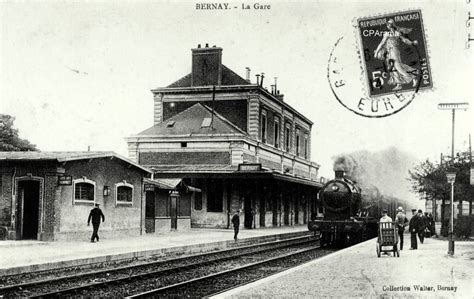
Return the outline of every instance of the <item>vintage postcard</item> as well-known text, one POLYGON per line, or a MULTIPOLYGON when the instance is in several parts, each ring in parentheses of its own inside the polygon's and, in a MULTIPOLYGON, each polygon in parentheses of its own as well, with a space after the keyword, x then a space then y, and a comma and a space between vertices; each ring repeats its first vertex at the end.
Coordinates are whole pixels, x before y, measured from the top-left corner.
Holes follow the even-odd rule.
POLYGON ((4 1, 0 1, 0 298, 36 297, 200 298, 474 298, 474 165, 472 158, 474 75, 474 3, 469 0, 405 0, 177 1, 153 0, 4 1))

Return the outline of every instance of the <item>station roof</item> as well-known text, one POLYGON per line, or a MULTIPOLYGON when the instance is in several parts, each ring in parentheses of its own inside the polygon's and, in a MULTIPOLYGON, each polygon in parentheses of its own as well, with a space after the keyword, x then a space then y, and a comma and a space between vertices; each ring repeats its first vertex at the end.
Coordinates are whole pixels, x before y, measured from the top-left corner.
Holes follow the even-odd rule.
POLYGON ((160 189, 169 190, 175 190, 180 184, 186 188, 187 190, 197 192, 201 192, 201 189, 187 185, 183 180, 182 178, 169 178, 151 179, 145 178, 144 181, 146 184, 150 184, 154 185, 160 189))
POLYGON ((257 178, 269 178, 301 184, 319 188, 323 188, 323 184, 318 181, 311 180, 307 178, 282 173, 263 167, 261 171, 239 171, 237 166, 227 165, 160 165, 155 167, 155 176, 158 175, 166 176, 175 175, 181 177, 187 177, 194 176, 198 177, 203 176, 205 177, 210 175, 215 177, 219 177, 250 178, 248 179, 257 178))
MULTIPOLYGON (((222 65, 222 81, 221 85, 249 85, 250 83, 246 80, 224 65, 222 65)), ((181 78, 166 87, 168 88, 187 87, 191 87, 191 79, 192 73, 189 73, 189 74, 181 78)))
POLYGON ((214 111, 214 117, 212 117, 212 110, 208 107, 200 103, 197 103, 192 106, 168 119, 145 130, 139 133, 138 136, 150 136, 163 135, 167 136, 178 135, 209 134, 232 134, 245 135, 247 134, 225 118, 214 111), (210 120, 213 119, 211 126, 210 124, 210 120))
POLYGON ((153 173, 150 169, 144 167, 130 160, 111 151, 50 151, 46 152, 36 151, 13 151, 11 152, 0 152, 0 161, 54 161, 62 163, 63 162, 82 160, 88 159, 105 158, 115 158, 121 160, 142 170, 148 173, 153 173))

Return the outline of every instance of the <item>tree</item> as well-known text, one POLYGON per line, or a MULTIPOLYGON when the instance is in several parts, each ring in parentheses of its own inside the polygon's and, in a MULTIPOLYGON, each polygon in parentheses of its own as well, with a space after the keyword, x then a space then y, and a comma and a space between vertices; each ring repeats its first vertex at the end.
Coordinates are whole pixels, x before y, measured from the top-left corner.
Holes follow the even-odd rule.
POLYGON ((456 154, 454 160, 449 163, 442 163, 438 164, 427 160, 416 165, 409 173, 409 178, 408 178, 412 185, 412 191, 421 195, 421 199, 432 200, 436 203, 436 200, 442 200, 441 213, 441 218, 445 219, 447 216, 444 210, 445 201, 450 199, 451 186, 447 183, 446 170, 450 167, 454 167, 457 171, 455 185, 454 202, 470 201, 470 215, 472 212, 472 200, 474 193, 474 189, 470 184, 470 159, 468 150, 456 154))
POLYGON ((0 151, 36 151, 38 150, 35 145, 30 143, 27 139, 21 139, 18 134, 18 130, 13 127, 15 118, 9 115, 4 114, 0 114, 0 151))

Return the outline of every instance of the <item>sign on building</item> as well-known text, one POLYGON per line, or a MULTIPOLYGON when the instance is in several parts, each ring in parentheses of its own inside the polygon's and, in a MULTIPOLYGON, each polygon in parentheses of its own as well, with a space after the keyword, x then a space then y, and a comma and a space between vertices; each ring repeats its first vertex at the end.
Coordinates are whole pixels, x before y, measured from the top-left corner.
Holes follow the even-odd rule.
POLYGON ((147 192, 147 191, 154 192, 155 190, 155 186, 152 184, 145 184, 144 187, 144 191, 147 192))
POLYGON ((58 185, 72 185, 72 176, 68 175, 59 175, 58 178, 58 185))
POLYGON ((238 171, 261 171, 261 164, 239 164, 238 167, 238 171))

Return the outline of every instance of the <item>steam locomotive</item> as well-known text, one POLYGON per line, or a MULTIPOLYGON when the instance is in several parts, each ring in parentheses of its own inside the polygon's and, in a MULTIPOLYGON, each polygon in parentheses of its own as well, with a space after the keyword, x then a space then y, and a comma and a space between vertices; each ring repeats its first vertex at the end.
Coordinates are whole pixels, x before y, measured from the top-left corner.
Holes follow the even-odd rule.
POLYGON ((334 179, 327 182, 319 192, 319 198, 324 210, 324 217, 312 217, 312 220, 308 222, 308 230, 321 234, 321 245, 324 246, 334 245, 339 246, 349 246, 371 238, 377 236, 378 222, 382 214, 382 209, 387 209, 393 220, 398 202, 396 198, 382 196, 376 187, 372 186, 363 191, 357 183, 344 176, 344 170, 336 170, 334 179))

